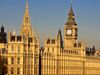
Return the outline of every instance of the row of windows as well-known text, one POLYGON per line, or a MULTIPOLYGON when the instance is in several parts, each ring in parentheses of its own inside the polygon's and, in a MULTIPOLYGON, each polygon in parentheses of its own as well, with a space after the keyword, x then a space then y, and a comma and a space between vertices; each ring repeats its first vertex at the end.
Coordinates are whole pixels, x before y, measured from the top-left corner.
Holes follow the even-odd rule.
MULTIPOLYGON (((15 60, 13 56, 11 59, 11 64, 14 64, 15 60)), ((20 64, 20 57, 18 57, 17 60, 17 64, 20 64)))
MULTIPOLYGON (((11 46, 12 53, 15 49, 14 46, 11 46)), ((18 54, 20 51, 20 46, 17 46, 18 54)))
POLYGON ((51 44, 49 43, 54 44, 55 44, 55 39, 50 40, 49 38, 47 41, 47 44, 51 44))
POLYGON ((47 54, 51 54, 50 55, 54 53, 55 48, 53 47, 47 47, 47 51, 43 53, 47 54))
POLYGON ((11 41, 15 41, 15 37, 17 40, 18 41, 22 41, 22 37, 21 36, 17 36, 17 39, 16 36, 11 36, 10 42, 11 41))
MULTIPOLYGON (((11 74, 14 74, 14 69, 15 68, 11 67, 11 74)), ((20 74, 20 68, 17 68, 17 74, 20 74)))
POLYGON ((51 48, 51 49, 48 47, 47 49, 49 53, 49 49, 50 50, 54 50, 54 47, 51 48))
POLYGON ((64 51, 64 53, 71 54, 79 54, 78 51, 73 51, 75 50, 71 51, 73 50, 68 50, 64 51))
MULTIPOLYGON (((21 42, 22 41, 22 37, 20 36, 15 37, 17 36, 11 36, 10 41, 17 41, 21 42)), ((31 44, 33 41, 33 40, 30 36, 29 41, 31 44)))
POLYGON ((81 47, 81 43, 74 43, 74 47, 81 47))

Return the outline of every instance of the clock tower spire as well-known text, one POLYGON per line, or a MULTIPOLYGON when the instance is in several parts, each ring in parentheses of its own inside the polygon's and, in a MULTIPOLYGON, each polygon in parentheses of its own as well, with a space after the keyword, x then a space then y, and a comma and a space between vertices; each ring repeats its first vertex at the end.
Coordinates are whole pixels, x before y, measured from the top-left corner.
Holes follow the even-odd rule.
POLYGON ((22 25, 21 31, 21 35, 28 36, 32 36, 32 29, 31 25, 29 12, 28 5, 28 0, 26 0, 26 8, 24 14, 22 25))
POLYGON ((72 1, 71 4, 70 9, 68 15, 68 19, 65 24, 64 27, 64 45, 65 49, 68 49, 73 47, 73 45, 76 41, 78 36, 77 37, 78 28, 76 23, 74 14, 72 6, 72 1))

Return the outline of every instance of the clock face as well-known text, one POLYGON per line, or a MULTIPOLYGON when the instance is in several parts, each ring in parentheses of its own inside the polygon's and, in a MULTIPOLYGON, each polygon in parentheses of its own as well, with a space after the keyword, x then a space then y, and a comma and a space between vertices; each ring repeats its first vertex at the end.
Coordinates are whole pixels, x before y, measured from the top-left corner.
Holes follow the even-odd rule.
POLYGON ((72 34, 72 30, 70 29, 67 30, 67 35, 71 35, 72 34))

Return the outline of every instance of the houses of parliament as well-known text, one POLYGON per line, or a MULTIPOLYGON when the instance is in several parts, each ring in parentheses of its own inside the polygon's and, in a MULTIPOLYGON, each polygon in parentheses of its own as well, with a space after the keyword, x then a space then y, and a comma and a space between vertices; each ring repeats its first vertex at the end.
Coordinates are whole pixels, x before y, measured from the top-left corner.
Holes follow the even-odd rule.
POLYGON ((20 35, 18 35, 14 32, 12 32, 6 33, 4 30, 4 26, 1 27, 0 38, 0 55, 1 57, 6 59, 7 63, 7 69, 8 67, 7 74, 5 75, 100 75, 100 52, 95 49, 95 46, 92 48, 87 47, 83 41, 78 41, 78 26, 75 20, 75 17, 72 5, 71 5, 68 13, 68 17, 66 22, 65 23, 64 28, 62 33, 60 29, 59 29, 57 34, 54 39, 48 38, 46 38, 44 43, 44 47, 40 47, 40 42, 39 38, 32 29, 29 12, 28 7, 28 1, 26 1, 26 6, 24 14, 23 21, 21 26, 20 35), (63 38, 62 35, 62 34, 64 34, 63 38))

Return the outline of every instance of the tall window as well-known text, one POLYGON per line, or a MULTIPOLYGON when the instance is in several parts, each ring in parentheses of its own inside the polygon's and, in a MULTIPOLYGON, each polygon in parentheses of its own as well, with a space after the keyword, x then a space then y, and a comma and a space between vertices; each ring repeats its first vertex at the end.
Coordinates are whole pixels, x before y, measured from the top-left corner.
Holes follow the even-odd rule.
POLYGON ((14 64, 14 58, 12 56, 11 60, 11 64, 14 64))
POLYGON ((77 29, 75 29, 75 36, 77 36, 77 29))
POLYGON ((11 74, 14 74, 14 68, 12 66, 11 70, 11 74))
POLYGON ((48 54, 50 49, 50 48, 48 46, 47 51, 48 54))
POLYGON ((74 47, 77 47, 77 43, 74 43, 74 47))
POLYGON ((18 57, 17 60, 17 64, 20 64, 20 57, 18 57))
POLYGON ((54 47, 52 47, 52 51, 54 51, 54 47))
POLYGON ((14 52, 14 46, 12 44, 11 48, 11 51, 14 52))
POLYGON ((18 53, 20 53, 20 46, 18 46, 18 53))
POLYGON ((20 68, 17 68, 17 74, 20 74, 20 68))

